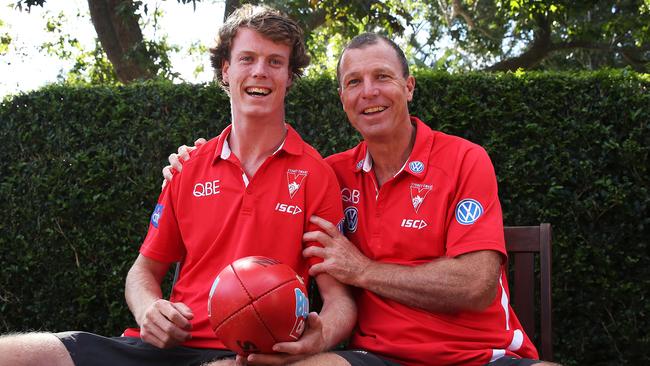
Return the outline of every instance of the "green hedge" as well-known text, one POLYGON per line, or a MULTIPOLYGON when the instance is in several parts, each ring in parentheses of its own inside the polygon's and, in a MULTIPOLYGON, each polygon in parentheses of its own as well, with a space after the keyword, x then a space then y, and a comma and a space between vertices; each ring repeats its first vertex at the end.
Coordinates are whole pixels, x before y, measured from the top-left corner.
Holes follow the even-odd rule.
MULTIPOLYGON (((475 74, 455 75, 422 72, 417 75, 416 94, 410 110, 436 129, 462 136, 485 146, 492 158, 497 172, 506 225, 521 225, 551 222, 554 229, 553 265, 554 325, 556 358, 568 365, 587 364, 646 364, 650 363, 649 315, 650 264, 648 246, 650 215, 649 209, 650 79, 645 75, 605 72, 593 74, 475 74)), ((148 220, 160 190, 160 170, 170 152, 200 136, 214 136, 229 122, 229 101, 217 86, 175 85, 164 83, 148 83, 117 87, 94 87, 78 88, 54 86, 5 100, 0 107, 0 141, 4 150, 0 165, 0 202, 3 214, 0 225, 0 331, 81 329, 116 335, 133 322, 124 303, 123 281, 147 228, 148 220)), ((353 146, 360 138, 346 122, 331 77, 300 80, 288 96, 287 118, 307 140, 325 155, 353 146)))

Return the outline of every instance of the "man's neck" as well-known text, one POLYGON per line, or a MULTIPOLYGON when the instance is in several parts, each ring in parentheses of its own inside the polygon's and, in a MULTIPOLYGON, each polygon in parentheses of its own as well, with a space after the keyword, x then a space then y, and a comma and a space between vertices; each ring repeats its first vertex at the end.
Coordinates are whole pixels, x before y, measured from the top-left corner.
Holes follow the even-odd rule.
POLYGON ((228 139, 231 150, 240 161, 243 169, 248 176, 252 177, 263 162, 279 148, 286 137, 287 129, 285 125, 283 116, 271 119, 251 119, 244 118, 236 119, 233 115, 233 126, 228 139))
POLYGON ((373 168, 379 187, 387 181, 393 177, 400 171, 408 159, 413 149, 416 133, 416 128, 414 124, 409 123, 407 128, 404 129, 390 138, 384 141, 378 141, 366 140, 367 146, 373 161, 373 168))

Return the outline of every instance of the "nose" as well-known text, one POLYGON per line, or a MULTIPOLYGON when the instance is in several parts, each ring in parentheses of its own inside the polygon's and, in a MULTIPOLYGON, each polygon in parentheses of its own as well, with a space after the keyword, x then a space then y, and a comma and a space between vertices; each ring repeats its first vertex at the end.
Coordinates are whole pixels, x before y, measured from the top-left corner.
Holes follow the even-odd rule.
POLYGON ((268 76, 267 64, 261 59, 259 59, 255 64, 253 67, 253 75, 251 75, 255 78, 263 78, 268 76))
POLYGON ((362 97, 367 98, 371 98, 375 97, 379 95, 379 90, 375 84, 372 80, 367 79, 363 81, 362 88, 362 97))

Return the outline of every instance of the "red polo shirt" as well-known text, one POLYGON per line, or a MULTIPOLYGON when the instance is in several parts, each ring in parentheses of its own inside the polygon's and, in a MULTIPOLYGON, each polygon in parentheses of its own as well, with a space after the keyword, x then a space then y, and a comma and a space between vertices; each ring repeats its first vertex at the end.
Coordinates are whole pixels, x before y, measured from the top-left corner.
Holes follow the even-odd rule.
MULTIPOLYGON (((192 338, 184 346, 207 348, 225 348, 210 328, 207 312, 209 291, 214 279, 221 269, 236 259, 247 256, 258 255, 271 257, 291 266, 307 281, 309 264, 302 256, 303 245, 302 233, 318 229, 308 221, 311 215, 317 215, 337 224, 343 218, 338 184, 332 170, 322 159, 318 152, 302 140, 292 127, 287 124, 288 133, 283 145, 261 165, 253 177, 246 177, 237 158, 231 151, 226 140, 232 128, 226 128, 220 135, 193 152, 190 160, 184 163, 183 169, 162 192, 151 219, 148 233, 139 251, 148 258, 167 263, 182 261, 181 271, 169 301, 186 303, 195 314, 192 323, 192 338)), ((137 332, 130 330, 124 335, 139 336, 137 332)))
MULTIPOLYGON (((462 254, 482 250, 495 250, 506 256, 503 234, 502 216, 494 170, 488 155, 481 147, 463 139, 432 130, 417 118, 411 118, 417 129, 413 151, 402 170, 378 189, 370 155, 364 142, 348 151, 328 157, 327 161, 333 168, 341 185, 344 210, 346 235, 371 260, 411 266, 427 263, 439 257, 455 257, 462 254)), ((350 347, 368 350, 404 365, 483 365, 506 354, 529 358, 537 358, 537 352, 525 333, 510 306, 504 264, 497 296, 489 307, 482 312, 434 313, 409 307, 361 289, 356 294, 358 310, 358 327, 351 341, 350 347)))

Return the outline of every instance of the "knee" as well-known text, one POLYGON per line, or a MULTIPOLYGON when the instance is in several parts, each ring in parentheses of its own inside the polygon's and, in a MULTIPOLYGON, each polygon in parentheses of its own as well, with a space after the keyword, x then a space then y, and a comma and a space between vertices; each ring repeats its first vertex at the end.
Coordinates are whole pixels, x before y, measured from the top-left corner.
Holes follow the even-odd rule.
POLYGON ((2 357, 0 361, 0 366, 44 365, 69 366, 74 365, 63 343, 54 335, 50 333, 18 333, 5 335, 0 337, 0 353, 2 357))

